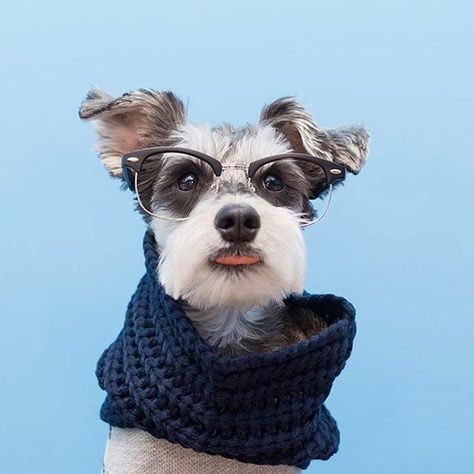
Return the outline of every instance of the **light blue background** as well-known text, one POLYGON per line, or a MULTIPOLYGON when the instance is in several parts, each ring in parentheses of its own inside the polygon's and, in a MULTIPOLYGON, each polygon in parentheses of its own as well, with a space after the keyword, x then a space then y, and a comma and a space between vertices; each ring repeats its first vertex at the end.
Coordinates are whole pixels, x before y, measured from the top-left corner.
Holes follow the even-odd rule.
POLYGON ((473 278, 473 52, 472 1, 220 1, 75 2, 39 1, 3 2, 0 13, 1 201, 0 460, 2 474, 98 473, 107 430, 97 415, 103 397, 94 377, 95 361, 121 327, 125 305, 143 270, 141 243, 144 227, 132 206, 132 197, 106 176, 93 151, 93 127, 78 120, 77 107, 92 83, 116 94, 138 87, 170 88, 188 100, 191 118, 196 121, 244 123, 256 119, 263 104, 281 95, 296 94, 323 127, 362 122, 371 132, 371 151, 366 169, 338 192, 326 222, 305 232, 309 249, 308 290, 345 295, 358 308, 358 333, 352 359, 334 387, 328 404, 342 431, 341 451, 327 463, 314 462, 308 473, 474 473, 473 358, 474 326, 472 306, 473 278))

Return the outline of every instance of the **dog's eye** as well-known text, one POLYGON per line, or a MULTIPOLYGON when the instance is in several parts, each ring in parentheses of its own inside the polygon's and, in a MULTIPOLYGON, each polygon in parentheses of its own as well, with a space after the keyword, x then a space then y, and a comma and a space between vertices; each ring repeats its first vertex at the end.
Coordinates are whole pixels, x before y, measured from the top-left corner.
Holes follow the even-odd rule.
POLYGON ((196 173, 192 172, 186 172, 179 178, 177 184, 178 184, 178 188, 182 191, 189 191, 195 189, 199 183, 199 179, 196 173))
POLYGON ((267 173, 263 178, 263 185, 267 190, 276 192, 277 191, 281 191, 283 188, 283 184, 281 178, 277 175, 273 173, 267 173))

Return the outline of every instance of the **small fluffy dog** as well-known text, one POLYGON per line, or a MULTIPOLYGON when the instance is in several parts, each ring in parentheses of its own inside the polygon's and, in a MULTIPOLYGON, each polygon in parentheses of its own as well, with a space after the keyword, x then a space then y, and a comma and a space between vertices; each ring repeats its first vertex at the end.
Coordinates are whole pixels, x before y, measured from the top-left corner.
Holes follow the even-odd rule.
MULTIPOLYGON (((138 209, 156 237, 160 258, 158 274, 165 291, 175 299, 180 299, 187 314, 202 337, 224 356, 236 356, 255 351, 273 351, 311 336, 325 328, 324 321, 305 312, 289 317, 284 302, 288 295, 302 293, 306 259, 302 228, 317 218, 311 201, 328 194, 328 173, 343 175, 344 169, 357 175, 366 160, 368 133, 361 127, 347 127, 329 130, 318 127, 308 112, 292 98, 280 98, 264 108, 256 125, 211 127, 189 123, 184 105, 173 93, 139 89, 114 98, 97 89, 92 89, 79 109, 83 120, 94 120, 98 131, 98 150, 103 164, 111 176, 126 181, 136 194, 138 209), (126 177, 122 163, 123 155, 132 165, 140 160, 141 170, 126 177), (280 157, 262 164, 256 171, 252 163, 267 157, 280 157), (303 155, 315 156, 321 163, 305 160, 303 155), (151 149, 150 154, 141 164, 144 149, 151 149), (333 168, 327 167, 327 162, 335 164, 333 168)), ((172 472, 149 467, 154 465, 152 457, 163 450, 182 450, 176 457, 205 456, 160 440, 150 440, 150 434, 113 428, 107 451, 105 472, 122 473, 172 472), (154 445, 143 452, 146 443, 154 445), (139 464, 144 456, 148 463, 139 464)), ((233 472, 228 463, 238 472, 290 472, 273 467, 267 471, 222 458, 212 455, 210 463, 226 462, 225 472, 233 472)))

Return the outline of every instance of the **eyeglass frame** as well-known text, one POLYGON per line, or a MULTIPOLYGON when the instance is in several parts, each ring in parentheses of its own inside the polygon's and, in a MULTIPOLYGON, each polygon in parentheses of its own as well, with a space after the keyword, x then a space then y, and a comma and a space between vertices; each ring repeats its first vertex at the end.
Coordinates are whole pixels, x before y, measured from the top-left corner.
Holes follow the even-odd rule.
MULTIPOLYGON (((137 190, 138 174, 142 169, 143 164, 148 157, 155 155, 162 155, 166 153, 177 153, 191 156, 207 163, 213 171, 215 176, 219 178, 224 171, 233 169, 245 171, 248 179, 252 180, 258 170, 267 163, 289 159, 294 159, 313 163, 319 166, 325 174, 327 186, 330 192, 327 205, 321 216, 303 226, 310 225, 320 221, 328 211, 332 193, 332 188, 335 183, 344 180, 347 172, 343 166, 328 160, 308 154, 300 153, 289 153, 274 155, 258 159, 247 164, 236 164, 224 165, 218 160, 204 153, 195 150, 178 147, 165 147, 162 146, 139 149, 128 152, 122 156, 121 165, 124 179, 129 189, 133 192, 137 194, 137 198, 140 205, 145 212, 150 215, 161 219, 178 221, 189 219, 159 216, 146 209, 142 203, 137 190)), ((312 194, 309 198, 315 200, 318 196, 313 189, 312 194)))

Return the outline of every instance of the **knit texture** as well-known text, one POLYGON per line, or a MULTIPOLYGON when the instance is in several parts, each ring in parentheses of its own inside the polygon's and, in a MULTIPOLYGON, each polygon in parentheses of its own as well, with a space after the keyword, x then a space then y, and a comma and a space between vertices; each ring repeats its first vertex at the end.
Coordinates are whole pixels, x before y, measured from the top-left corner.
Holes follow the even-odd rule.
POLYGON ((304 307, 312 310, 327 321, 329 327, 307 340, 272 353, 258 353, 236 358, 221 357, 202 339, 176 300, 166 294, 157 279, 158 254, 153 234, 149 230, 144 239, 146 271, 129 303, 124 327, 116 340, 104 353, 98 362, 97 373, 99 384, 108 394, 100 412, 102 420, 121 428, 139 428, 155 436, 197 451, 219 455, 247 463, 307 467, 312 459, 327 459, 338 450, 339 438, 338 426, 324 405, 335 377, 340 373, 351 351, 355 330, 354 307, 344 299, 333 295, 308 295, 289 297, 286 302, 289 308, 304 307))

